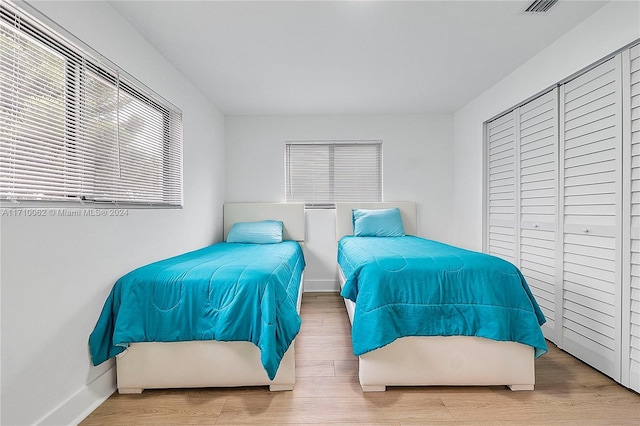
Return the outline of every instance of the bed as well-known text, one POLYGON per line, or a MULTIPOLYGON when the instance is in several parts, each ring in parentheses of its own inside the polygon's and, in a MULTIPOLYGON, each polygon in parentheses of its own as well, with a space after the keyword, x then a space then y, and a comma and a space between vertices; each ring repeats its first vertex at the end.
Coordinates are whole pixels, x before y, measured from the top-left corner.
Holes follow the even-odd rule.
MULTIPOLYGON (((534 359, 546 351, 546 344, 539 326, 545 321, 523 278, 514 278, 518 283, 523 282, 524 296, 513 290, 520 303, 527 304, 529 299, 534 301, 521 312, 526 324, 512 323, 519 341, 524 333, 528 344, 507 340, 495 340, 478 333, 469 332, 466 321, 456 319, 457 312, 446 311, 442 316, 429 317, 429 321, 422 321, 425 314, 420 302, 412 302, 414 297, 425 298, 413 288, 427 279, 412 277, 413 285, 404 288, 398 296, 396 282, 378 282, 378 271, 370 263, 366 270, 361 263, 371 261, 405 280, 406 275, 422 268, 419 264, 431 262, 418 259, 402 263, 404 254, 404 240, 412 237, 376 238, 354 238, 353 209, 375 210, 379 209, 398 208, 406 235, 417 235, 416 205, 411 202, 394 203, 338 203, 336 210, 336 237, 339 242, 338 257, 341 290, 352 327, 353 349, 359 360, 359 379, 363 391, 385 391, 387 386, 417 386, 440 385, 455 386, 506 385, 512 390, 533 390, 535 383, 534 359), (356 247, 354 257, 345 264, 344 241, 356 247), (431 335, 433 322, 445 328, 445 335, 431 335), (377 292, 387 292, 392 299, 381 304, 377 292), (404 330, 406 318, 416 318, 411 330, 404 330), (379 243, 373 247, 366 245, 368 240, 379 243), (449 325, 450 317, 458 323, 449 325), (388 251, 396 253, 387 258, 388 251)), ((470 265, 487 260, 478 256, 491 258, 492 268, 512 267, 508 275, 521 276, 517 268, 500 259, 417 238, 414 243, 423 250, 443 251, 445 256, 463 259, 470 265)), ((460 265, 435 272, 441 276, 465 279, 459 271, 469 268, 460 265)), ((433 294, 444 294, 446 284, 439 282, 441 288, 433 294)), ((520 317, 520 310, 514 309, 516 316, 520 317)), ((475 309, 475 303, 469 303, 470 309, 475 309)), ((473 287, 468 282, 462 287, 473 287)), ((423 304, 431 309, 430 302, 423 304)))
POLYGON ((114 356, 116 360, 118 392, 123 394, 140 393, 145 389, 256 386, 267 385, 271 391, 292 390, 295 382, 295 337, 299 331, 304 259, 300 245, 305 237, 304 205, 293 203, 233 203, 224 205, 224 233, 225 242, 236 229, 231 227, 267 221, 281 222, 282 244, 241 244, 221 243, 145 266, 126 275, 133 282, 153 276, 152 292, 153 308, 146 306, 127 324, 123 301, 116 283, 90 338, 90 348, 94 365, 114 356), (190 300, 201 297, 188 292, 188 288, 196 288, 208 298, 205 304, 190 305, 190 300), (171 318, 168 314, 182 306, 191 307, 171 318), (166 294, 159 290, 180 284, 180 290, 172 290, 166 294), (201 308, 206 322, 197 315, 197 320, 190 316, 201 308), (175 328, 171 323, 189 317, 184 325, 175 328), (169 342, 156 328, 173 334, 169 342), (216 288, 224 282, 232 286, 223 292, 216 288), (114 299, 117 303, 120 320, 114 315, 114 299), (221 266, 214 272, 206 270, 210 265, 221 266), (142 327, 144 322, 155 324, 152 329, 142 327), (118 332, 123 323, 126 331, 118 332), (114 344, 115 340, 126 343, 114 344), (166 275, 168 280, 159 280, 166 275), (238 341, 238 336, 247 337, 238 341))

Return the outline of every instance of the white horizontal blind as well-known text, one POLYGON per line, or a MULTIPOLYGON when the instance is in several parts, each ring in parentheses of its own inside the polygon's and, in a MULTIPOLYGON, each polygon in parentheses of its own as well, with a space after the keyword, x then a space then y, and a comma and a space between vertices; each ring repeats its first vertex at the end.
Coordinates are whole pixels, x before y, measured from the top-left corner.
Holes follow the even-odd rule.
POLYGON ((95 58, 63 36, 52 31, 43 24, 7 2, 0 4, 0 188, 0 201, 72 201, 175 206, 182 206, 182 143, 181 112, 126 76, 122 71, 95 58))
POLYGON ((618 261, 621 228, 620 201, 621 144, 620 89, 620 59, 616 56, 563 85, 561 100, 562 106, 561 123, 563 127, 562 138, 563 196, 561 200, 564 214, 563 231, 563 316, 562 333, 563 349, 577 356, 615 379, 620 377, 620 339, 619 328, 621 311, 620 298, 620 281, 618 261))
POLYGON ((304 202, 308 205, 330 205, 336 202, 347 201, 368 201, 377 202, 382 201, 382 141, 335 141, 321 142, 286 142, 285 147, 285 175, 286 201, 304 202))
POLYGON ((557 90, 553 90, 518 108, 519 132, 518 136, 520 177, 519 199, 520 205, 520 268, 547 320, 543 328, 546 337, 555 340, 556 267, 556 217, 558 137, 558 109, 557 90))
POLYGON ((487 173, 487 216, 488 220, 487 239, 487 252, 517 264, 516 249, 516 152, 515 137, 516 133, 515 118, 516 111, 511 112, 486 124, 487 158, 488 162, 487 173))

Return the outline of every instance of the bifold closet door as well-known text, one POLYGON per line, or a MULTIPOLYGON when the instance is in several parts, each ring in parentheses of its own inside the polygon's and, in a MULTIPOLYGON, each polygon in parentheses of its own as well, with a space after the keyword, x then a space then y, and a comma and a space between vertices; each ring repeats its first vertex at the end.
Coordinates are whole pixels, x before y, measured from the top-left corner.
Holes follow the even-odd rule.
POLYGON ((520 268, 548 321, 542 328, 546 337, 553 341, 557 340, 556 324, 557 284, 557 237, 558 109, 558 90, 555 89, 486 124, 487 158, 487 219, 485 251, 509 261, 520 268))
POLYGON ((556 333, 556 280, 557 184, 558 142, 558 91, 555 89, 518 108, 516 112, 519 148, 519 175, 520 233, 519 237, 520 259, 520 268, 547 320, 543 328, 545 337, 555 342, 557 338, 556 333))
POLYGON ((620 54, 560 86, 560 192, 561 209, 563 216, 561 224, 562 252, 562 328, 560 347, 617 380, 620 380, 621 340, 621 195, 621 65, 620 54))
POLYGON ((488 225, 486 229, 486 242, 485 251, 518 265, 516 241, 516 220, 517 216, 516 207, 516 170, 515 115, 513 111, 488 123, 486 127, 486 137, 487 143, 486 156, 488 164, 486 181, 487 189, 487 211, 488 225))
POLYGON ((626 180, 629 189, 625 217, 627 221, 623 238, 627 238, 625 250, 625 276, 623 280, 624 301, 628 304, 624 307, 625 318, 623 354, 623 384, 640 393, 640 45, 636 45, 629 50, 629 57, 625 59, 629 65, 629 92, 627 96, 629 116, 627 123, 630 131, 624 132, 629 144, 624 146, 629 159, 625 161, 625 171, 628 167, 629 172, 626 180))

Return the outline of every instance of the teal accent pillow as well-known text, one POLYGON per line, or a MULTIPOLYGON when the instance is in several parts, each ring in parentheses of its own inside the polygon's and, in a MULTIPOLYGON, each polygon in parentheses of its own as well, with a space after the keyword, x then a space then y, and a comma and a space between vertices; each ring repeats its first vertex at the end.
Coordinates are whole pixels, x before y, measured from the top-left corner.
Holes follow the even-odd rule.
POLYGON ((359 237, 396 237, 405 236, 405 233, 400 211, 398 208, 389 208, 387 209, 353 209, 352 216, 353 222, 354 236, 359 237))
POLYGON ((227 236, 227 243, 239 243, 266 244, 281 243, 283 236, 283 221, 265 220, 254 222, 238 222, 233 225, 227 236))

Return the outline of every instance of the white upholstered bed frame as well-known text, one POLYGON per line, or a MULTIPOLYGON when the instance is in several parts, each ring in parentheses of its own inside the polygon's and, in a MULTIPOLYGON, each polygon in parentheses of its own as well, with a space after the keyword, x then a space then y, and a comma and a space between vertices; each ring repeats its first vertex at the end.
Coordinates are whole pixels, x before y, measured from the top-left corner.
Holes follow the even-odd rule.
MULTIPOLYGON (((387 386, 417 386, 438 385, 469 386, 506 385, 512 390, 533 390, 535 382, 534 348, 515 342, 501 342, 483 338, 464 336, 443 337, 439 336, 426 336, 400 338, 388 345, 360 356, 359 361, 359 379, 363 391, 384 391, 387 386)), ((351 216, 353 208, 365 208, 369 209, 399 207, 407 235, 417 235, 417 215, 415 202, 386 202, 384 203, 338 203, 336 210, 336 236, 338 241, 343 235, 353 235, 353 229, 351 216)), ((356 305, 346 298, 345 303, 351 323, 356 305)), ((340 269, 340 286, 344 286, 345 278, 340 269)))
MULTIPOLYGON (((295 356, 294 341, 283 357, 274 380, 269 379, 261 363, 260 351, 252 342, 187 341, 167 343, 155 342, 134 343, 125 351, 116 357, 117 373, 117 384, 119 393, 141 393, 144 389, 163 388, 227 387, 267 385, 271 391, 292 390, 295 382, 295 356)), ((271 219, 284 221, 284 239, 295 240, 301 242, 305 239, 304 205, 295 203, 233 203, 224 205, 224 233, 225 239, 233 223, 271 219)), ((297 308, 299 313, 303 286, 301 281, 298 296, 297 308)))

